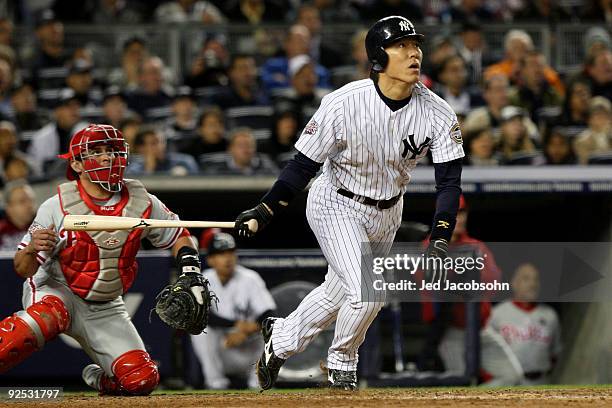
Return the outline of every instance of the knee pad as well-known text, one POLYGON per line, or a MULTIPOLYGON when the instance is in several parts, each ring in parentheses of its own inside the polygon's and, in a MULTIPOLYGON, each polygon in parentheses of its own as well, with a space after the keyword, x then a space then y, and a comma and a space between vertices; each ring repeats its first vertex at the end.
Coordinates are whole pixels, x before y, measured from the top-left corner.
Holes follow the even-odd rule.
POLYGON ((0 373, 4 373, 28 357, 34 352, 42 348, 46 342, 55 338, 60 333, 66 330, 70 322, 69 314, 63 302, 57 296, 47 295, 40 301, 35 303, 26 309, 6 318, 0 322, 0 373))
POLYGON ((157 366, 146 351, 142 350, 131 350, 117 358, 112 365, 112 370, 118 383, 124 391, 131 395, 148 395, 155 389, 159 382, 159 375, 157 366))

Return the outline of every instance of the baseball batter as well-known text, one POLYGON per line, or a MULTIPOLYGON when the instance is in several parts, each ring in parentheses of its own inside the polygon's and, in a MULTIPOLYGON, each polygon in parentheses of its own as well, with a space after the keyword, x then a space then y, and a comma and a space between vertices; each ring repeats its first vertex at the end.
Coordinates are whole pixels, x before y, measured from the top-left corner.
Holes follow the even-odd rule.
POLYGON ((419 82, 420 71, 423 55, 419 46, 424 36, 416 32, 411 22, 404 17, 392 16, 380 20, 371 27, 366 38, 366 49, 372 65, 371 78, 350 83, 323 98, 321 105, 303 131, 295 147, 299 151, 283 170, 275 184, 256 207, 240 214, 237 219, 238 234, 249 236, 255 234, 244 224, 253 218, 262 228, 303 189, 323 166, 322 174, 313 184, 308 195, 307 218, 329 264, 328 272, 323 283, 309 294, 286 319, 265 319, 262 329, 265 344, 264 351, 256 367, 260 386, 267 390, 274 385, 280 368, 287 358, 304 350, 323 329, 336 320, 335 336, 328 354, 328 379, 331 387, 351 390, 357 387, 358 350, 369 326, 384 303, 381 299, 362 299, 361 286, 367 287, 368 282, 362 282, 360 263, 362 251, 375 251, 379 254, 387 254, 402 219, 403 198, 413 167, 431 150, 434 162, 437 188, 437 201, 430 244, 427 249, 427 256, 444 258, 454 226, 459 200, 463 151, 461 134, 456 116, 449 105, 419 82))
POLYGON ((106 232, 65 231, 61 228, 66 214, 118 215, 143 218, 179 219, 155 197, 148 193, 139 181, 122 179, 128 158, 128 148, 120 131, 108 125, 90 125, 75 134, 70 141, 69 153, 59 156, 68 160, 67 177, 72 181, 58 185, 58 193, 42 204, 29 230, 19 245, 14 259, 15 271, 25 279, 22 302, 24 309, 0 322, 0 373, 6 372, 62 332, 76 339, 95 363, 84 368, 83 377, 87 384, 104 394, 117 395, 146 395, 154 390, 159 380, 158 370, 131 321, 121 295, 131 287, 137 271, 136 255, 142 238, 147 238, 158 248, 171 248, 183 274, 196 274, 193 290, 195 299, 200 299, 206 286, 200 275, 198 254, 187 231, 181 228, 106 232))

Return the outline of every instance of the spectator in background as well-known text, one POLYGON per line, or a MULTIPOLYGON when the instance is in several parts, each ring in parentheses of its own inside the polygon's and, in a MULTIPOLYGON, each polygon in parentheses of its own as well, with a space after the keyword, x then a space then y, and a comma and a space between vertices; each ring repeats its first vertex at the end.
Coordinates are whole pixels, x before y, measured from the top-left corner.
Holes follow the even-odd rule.
POLYGON ((530 113, 531 118, 534 122, 539 123, 546 118, 543 108, 560 108, 562 101, 562 97, 557 90, 546 81, 545 74, 545 70, 547 66, 544 55, 541 52, 535 51, 528 51, 521 62, 517 80, 517 87, 510 97, 510 104, 522 107, 525 111, 530 113))
POLYGON ((13 46, 13 37, 14 27, 13 23, 9 18, 5 17, 0 17, 0 45, 11 47, 13 46))
POLYGON ((456 46, 458 54, 462 57, 466 64, 468 71, 468 85, 476 85, 481 84, 484 67, 488 66, 491 62, 490 58, 487 51, 486 45, 480 25, 476 23, 467 21, 462 26, 456 46))
POLYGON ((193 158, 186 154, 171 152, 167 151, 166 144, 161 134, 152 128, 143 128, 136 136, 134 142, 134 151, 136 154, 132 159, 128 167, 128 173, 134 175, 169 174, 167 175, 181 176, 195 174, 199 171, 197 164, 193 158))
MULTIPOLYGON (((27 164, 27 156, 18 149, 18 139, 15 126, 11 122, 5 121, 0 121, 0 168, 4 168, 7 163, 14 158, 19 158, 25 160, 27 164)), ((3 178, 4 180, 4 174, 2 174, 3 178)), ((30 166, 28 163, 28 169, 30 166)))
POLYGON ((365 46, 365 40, 368 31, 364 29, 360 29, 353 35, 351 40, 352 58, 354 65, 354 72, 351 78, 346 82, 369 78, 370 72, 370 63, 365 46))
POLYGON ((17 180, 9 183, 4 187, 3 194, 6 217, 0 221, 0 251, 8 251, 15 252, 24 235, 26 234, 36 214, 35 193, 29 184, 24 180, 17 180))
POLYGON ((457 114, 466 114, 476 107, 484 104, 480 95, 475 90, 467 88, 468 78, 468 71, 462 57, 458 55, 452 55, 443 60, 439 67, 438 77, 439 84, 434 88, 435 93, 444 99, 457 114))
POLYGON ((3 178, 2 176, 3 182, 7 183, 12 181, 24 179, 30 179, 33 175, 33 166, 30 165, 30 161, 24 158, 20 155, 12 155, 7 158, 3 164, 3 178))
POLYGON ((142 120, 136 115, 132 115, 134 116, 129 116, 122 121, 119 128, 122 133, 124 138, 129 145, 130 146, 134 146, 136 136, 140 131, 142 124, 142 120))
POLYGON ((357 22, 359 19, 359 15, 350 2, 347 2, 343 0, 313 0, 312 3, 319 11, 322 21, 326 23, 353 22, 357 22))
POLYGON ((69 143, 72 136, 75 132, 86 126, 86 123, 80 122, 81 118, 80 113, 80 103, 72 89, 66 88, 61 91, 53 112, 53 121, 48 124, 39 130, 32 136, 32 140, 27 152, 35 167, 35 171, 37 175, 41 175, 49 161, 61 160, 57 159, 57 155, 68 150, 69 143))
POLYGON ((138 35, 127 38, 124 42, 122 47, 121 66, 112 70, 108 75, 108 81, 110 85, 116 85, 127 91, 130 91, 138 88, 140 79, 140 68, 145 60, 149 55, 146 45, 145 39, 138 35))
POLYGON ((236 253, 236 244, 233 237, 226 233, 215 233, 208 247, 207 260, 210 268, 204 271, 203 275, 210 284, 210 290, 215 293, 219 301, 217 307, 211 310, 206 333, 191 337, 193 349, 201 364, 206 387, 210 389, 227 389, 232 385, 226 375, 246 376, 248 388, 258 388, 258 383, 253 366, 262 352, 263 342, 260 334, 261 324, 266 317, 275 315, 276 305, 262 278, 254 271, 239 265, 236 253))
POLYGON ((569 12, 558 1, 544 0, 530 0, 532 1, 525 2, 522 9, 518 10, 514 15, 514 21, 519 22, 528 22, 547 23, 553 25, 563 21, 569 20, 571 16, 569 12))
POLYGON ((121 129, 121 126, 124 121, 133 114, 128 111, 125 97, 118 86, 111 86, 105 91, 102 104, 103 117, 99 123, 111 125, 117 129, 121 129))
POLYGON ((499 127, 501 122, 501 113, 503 108, 508 105, 509 85, 507 77, 500 75, 496 75, 484 80, 483 98, 487 106, 475 109, 466 116, 466 122, 474 121, 479 122, 484 120, 487 125, 491 127, 495 133, 499 127))
POLYGON ((500 158, 495 145, 496 145, 491 126, 488 123, 485 118, 481 116, 479 121, 465 122, 462 131, 464 138, 464 145, 466 149, 467 164, 474 166, 497 166, 500 162, 500 158))
POLYGON ((17 130, 20 132, 37 130, 43 127, 46 122, 47 124, 48 119, 37 107, 37 98, 31 84, 24 82, 13 89, 11 97, 12 111, 10 118, 16 126, 17 130))
POLYGON ((98 3, 92 16, 93 23, 100 25, 125 24, 137 24, 142 22, 143 18, 142 11, 132 2, 117 0, 98 0, 98 3))
POLYGON ((374 0, 369 2, 364 6, 360 7, 360 12, 362 20, 369 21, 375 21, 391 15, 397 15, 405 17, 414 22, 423 21, 423 15, 420 4, 413 0, 374 0))
POLYGON ((224 86, 228 84, 228 76, 226 71, 230 61, 230 54, 226 47, 226 40, 224 35, 210 35, 205 40, 202 47, 193 60, 190 68, 190 72, 186 75, 185 84, 193 89, 202 88, 212 86, 224 86))
POLYGON ((75 59, 72 63, 69 70, 69 73, 66 79, 66 86, 74 91, 80 103, 82 108, 90 109, 101 105, 103 96, 102 90, 99 87, 95 86, 92 74, 93 67, 88 61, 81 59, 75 59))
POLYGON ((587 31, 584 37, 584 52, 586 57, 594 56, 600 52, 600 51, 609 50, 612 48, 612 40, 609 33, 605 28, 599 27, 590 27, 587 31))
MULTIPOLYGON (((289 86, 290 77, 288 71, 289 60, 299 55, 308 55, 310 51, 311 37, 308 28, 302 25, 294 25, 290 27, 284 42, 285 56, 272 58, 266 61, 261 68, 261 76, 263 85, 269 92, 276 88, 284 88, 289 86)), ((317 64, 316 69, 319 80, 318 86, 322 87, 329 87, 330 81, 328 70, 322 66, 317 64)))
POLYGON ((61 88, 64 84, 64 80, 67 73, 65 66, 69 59, 69 55, 64 48, 64 27, 62 23, 56 19, 55 15, 52 10, 44 10, 38 16, 36 22, 36 29, 35 33, 38 41, 38 48, 33 60, 31 76, 35 89, 50 89, 61 88))
POLYGON ((191 88, 184 86, 178 88, 172 104, 172 111, 173 115, 167 120, 165 134, 169 141, 177 150, 182 151, 181 147, 192 142, 197 136, 197 108, 194 94, 191 88))
POLYGON ((596 54, 591 55, 586 58, 584 71, 582 76, 590 81, 592 93, 595 96, 602 96, 610 100, 612 99, 612 50, 605 49, 596 54))
POLYGON ((318 78, 315 64, 308 55, 300 55, 293 58, 289 61, 289 71, 291 87, 283 90, 279 90, 274 100, 274 105, 291 105, 295 110, 301 114, 302 118, 300 125, 304 125, 316 110, 320 104, 323 97, 331 90, 317 87, 318 78))
POLYGON ((586 128, 588 117, 588 105, 592 95, 589 81, 580 78, 571 82, 568 86, 567 94, 563 106, 562 113, 557 124, 564 126, 576 127, 581 128, 586 128))
MULTIPOLYGON (((504 40, 505 58, 498 63, 488 66, 484 73, 485 80, 496 75, 503 75, 507 77, 512 84, 517 83, 518 76, 522 62, 528 52, 534 50, 533 42, 530 36, 526 31, 514 29, 507 33, 504 40)), ((544 69, 544 76, 547 82, 562 96, 564 96, 564 85, 559 76, 551 67, 547 66, 544 69)))
POLYGON ((148 57, 143 62, 139 69, 139 87, 136 89, 126 94, 127 103, 129 108, 137 113, 146 121, 159 121, 163 120, 169 116, 174 93, 172 89, 164 83, 163 73, 164 67, 163 61, 158 57, 148 57))
POLYGON ((299 113, 289 109, 276 110, 273 124, 272 133, 270 139, 264 141, 257 150, 266 154, 273 159, 280 168, 290 159, 296 151, 294 145, 298 138, 300 130, 299 126, 301 122, 299 113))
POLYGON ((501 154, 502 164, 537 164, 532 161, 527 162, 516 162, 517 159, 527 156, 531 157, 536 154, 536 148, 534 143, 529 136, 528 130, 524 123, 525 113, 521 108, 514 106, 506 106, 502 111, 501 118, 499 150, 501 154))
POLYGON ((201 155, 211 153, 226 152, 228 143, 224 136, 225 130, 224 120, 222 111, 218 107, 213 107, 204 110, 201 115, 198 122, 197 135, 196 139, 190 139, 188 142, 176 147, 180 151, 192 155, 197 161, 201 155))
MULTIPOLYGON (((519 383, 525 385, 548 384, 550 380, 549 376, 561 351, 560 323, 556 312, 551 307, 537 302, 540 285, 540 278, 538 269, 530 263, 524 263, 517 268, 511 283, 513 297, 511 301, 505 301, 496 305, 492 310, 490 319, 487 323, 487 328, 501 335, 520 365, 523 376, 519 383)), ((489 358, 483 358, 483 364, 488 363, 489 358)))
POLYGON ((223 109, 242 106, 261 105, 266 105, 268 102, 268 98, 265 92, 259 88, 257 80, 257 67, 253 56, 241 54, 233 55, 228 71, 229 77, 229 84, 218 91, 213 100, 214 104, 223 109))
POLYGON ((612 22, 612 3, 608 0, 587 0, 583 2, 583 8, 581 14, 581 20, 585 20, 591 22, 599 22, 611 24, 612 22))
POLYGON ((228 17, 230 21, 238 23, 248 23, 252 25, 258 25, 266 22, 281 21, 286 13, 286 3, 282 1, 268 0, 238 0, 228 13, 228 17))
POLYGON ((596 96, 591 99, 589 106, 588 129, 580 133, 574 141, 574 148, 580 164, 587 164, 591 155, 595 154, 612 152, 612 105, 609 99, 600 96, 596 96))
POLYGON ((494 22, 497 18, 488 8, 486 3, 482 0, 460 0, 441 13, 441 21, 445 23, 464 23, 468 21, 473 21, 483 23, 489 23, 494 22))
POLYGON ((573 151, 571 143, 569 139, 561 129, 557 127, 548 132, 544 140, 544 152, 545 164, 554 165, 569 165, 576 164, 576 157, 573 151))
POLYGON ((165 24, 175 24, 192 22, 206 25, 211 24, 219 24, 225 22, 225 18, 219 9, 215 5, 208 1, 192 0, 176 0, 163 3, 156 8, 155 13, 155 17, 156 21, 165 24))
POLYGON ((239 175, 243 176, 264 175, 275 175, 279 171, 270 158, 265 155, 257 153, 255 139, 250 129, 246 128, 237 128, 231 132, 228 150, 229 156, 226 160, 211 162, 200 161, 202 169, 206 174, 213 175, 239 175))
POLYGON ((10 63, 4 59, 0 59, 0 115, 5 118, 10 117, 11 113, 11 91, 13 87, 13 72, 10 63))
POLYGON ((338 43, 334 44, 324 42, 321 34, 322 24, 318 8, 311 4, 304 4, 298 7, 296 24, 302 25, 308 28, 311 37, 309 54, 313 60, 327 68, 343 65, 345 61, 343 50, 338 48, 338 43))

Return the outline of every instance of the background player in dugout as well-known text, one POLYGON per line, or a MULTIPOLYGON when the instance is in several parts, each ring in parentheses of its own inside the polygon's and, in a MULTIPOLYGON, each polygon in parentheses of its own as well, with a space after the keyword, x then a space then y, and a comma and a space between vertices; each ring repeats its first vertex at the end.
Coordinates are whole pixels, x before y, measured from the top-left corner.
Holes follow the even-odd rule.
POLYGON ((211 268, 203 271, 203 275, 208 281, 218 300, 216 307, 211 312, 206 333, 190 336, 194 351, 201 363, 206 387, 210 389, 221 389, 230 388, 230 379, 226 376, 245 377, 248 388, 257 388, 257 381, 253 367, 262 351, 263 345, 260 333, 262 323, 265 318, 275 315, 276 305, 263 280, 257 272, 238 264, 235 239, 227 233, 215 232, 207 246, 207 262, 211 268))
MULTIPOLYGON (((83 380, 104 395, 147 395, 155 389, 159 381, 158 368, 148 353, 127 312, 121 295, 129 289, 137 272, 136 255, 140 247, 140 240, 146 238, 157 248, 171 248, 182 274, 200 273, 198 253, 187 230, 180 228, 106 232, 64 231, 61 225, 65 214, 121 215, 141 218, 178 219, 177 215, 171 212, 137 180, 124 180, 123 175, 128 159, 128 149, 121 132, 108 125, 90 125, 75 134, 71 139, 69 152, 59 156, 68 160, 67 178, 72 181, 58 185, 58 193, 42 204, 31 226, 19 245, 14 259, 15 271, 25 279, 22 302, 24 309, 0 322, 0 373, 5 372, 25 359, 59 334, 64 333, 76 339, 94 362, 83 370, 83 380)), ((205 284, 202 280, 191 288, 199 303, 205 284)))
POLYGON ((370 287, 363 279, 372 279, 368 274, 361 275, 361 245, 366 242, 378 256, 387 254, 401 221, 404 194, 413 166, 432 149, 437 189, 437 199, 430 244, 425 252, 432 257, 445 257, 454 227, 460 194, 461 160, 464 155, 461 135, 456 116, 449 105, 419 82, 422 52, 419 46, 424 37, 417 33, 409 19, 392 15, 375 23, 366 36, 366 50, 372 66, 371 78, 350 83, 326 96, 296 144, 297 154, 284 168, 275 184, 256 207, 240 214, 237 219, 238 233, 244 236, 253 236, 245 223, 253 218, 261 229, 301 191, 323 166, 323 171, 310 188, 306 213, 310 225, 329 264, 328 272, 322 285, 312 291, 286 319, 268 319, 263 322, 264 351, 256 367, 260 385, 264 390, 272 387, 285 360, 294 354, 302 351, 323 329, 336 320, 335 333, 328 357, 328 380, 331 387, 351 390, 357 387, 356 371, 359 347, 363 342, 367 329, 384 303, 380 297, 362 299, 361 289, 370 287))

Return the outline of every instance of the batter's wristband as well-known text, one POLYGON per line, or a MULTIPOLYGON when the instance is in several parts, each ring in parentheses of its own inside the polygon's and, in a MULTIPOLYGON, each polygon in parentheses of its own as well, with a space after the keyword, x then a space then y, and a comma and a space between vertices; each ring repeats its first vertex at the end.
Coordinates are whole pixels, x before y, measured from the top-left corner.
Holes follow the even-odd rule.
POLYGON ((296 193, 287 183, 281 180, 277 180, 270 190, 268 192, 262 199, 262 202, 266 204, 271 209, 274 214, 276 214, 283 209, 287 207, 290 201, 295 197, 296 193))
POLYGON ((434 240, 440 238, 450 242, 455 227, 456 221, 456 217, 451 217, 450 214, 445 213, 435 214, 432 229, 430 240, 434 240))

